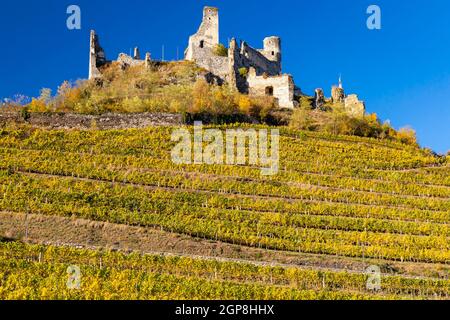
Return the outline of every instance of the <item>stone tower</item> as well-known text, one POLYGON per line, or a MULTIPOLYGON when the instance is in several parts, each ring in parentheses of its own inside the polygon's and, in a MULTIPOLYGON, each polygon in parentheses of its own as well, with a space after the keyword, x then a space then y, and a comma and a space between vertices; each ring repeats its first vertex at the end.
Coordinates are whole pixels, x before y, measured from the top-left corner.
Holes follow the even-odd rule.
POLYGON ((134 50, 133 59, 138 60, 142 59, 140 57, 140 51, 138 47, 135 47, 134 50))
POLYGON ((196 34, 190 37, 189 41, 189 45, 185 53, 185 60, 193 61, 196 55, 196 51, 206 48, 213 48, 219 44, 219 13, 217 8, 211 7, 205 7, 203 13, 203 17, 202 22, 196 34))
POLYGON ((334 86, 333 85, 331 94, 333 103, 343 103, 346 96, 345 97, 345 92, 343 86, 342 79, 341 75, 339 78, 339 82, 338 86, 334 86))
POLYGON ((101 76, 100 72, 98 68, 105 64, 107 62, 105 53, 103 49, 100 45, 98 36, 94 30, 92 30, 90 36, 90 51, 89 74, 89 79, 95 78, 101 76))
POLYGON ((335 103, 340 103, 344 102, 345 96, 345 94, 344 89, 338 86, 333 86, 332 89, 332 102, 335 103))
POLYGON ((271 36, 273 37, 268 37, 264 39, 264 50, 265 56, 268 60, 277 62, 281 63, 281 40, 279 37, 271 36))

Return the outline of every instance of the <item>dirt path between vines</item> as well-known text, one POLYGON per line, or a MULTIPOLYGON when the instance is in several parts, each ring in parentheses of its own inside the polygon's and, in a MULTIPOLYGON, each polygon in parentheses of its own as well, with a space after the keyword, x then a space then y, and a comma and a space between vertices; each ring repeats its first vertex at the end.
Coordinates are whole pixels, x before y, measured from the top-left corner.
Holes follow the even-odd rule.
POLYGON ((160 254, 181 256, 199 259, 212 259, 222 261, 232 261, 264 266, 298 267, 298 268, 335 271, 347 271, 355 273, 362 273, 370 265, 379 265, 386 275, 398 274, 407 277, 434 278, 449 278, 450 272, 450 265, 404 262, 404 263, 392 261, 343 257, 337 256, 299 253, 252 248, 215 241, 200 239, 150 228, 123 225, 72 218, 8 212, 0 212, 0 235, 7 238, 20 240, 30 243, 96 249, 106 249, 149 254, 160 254))

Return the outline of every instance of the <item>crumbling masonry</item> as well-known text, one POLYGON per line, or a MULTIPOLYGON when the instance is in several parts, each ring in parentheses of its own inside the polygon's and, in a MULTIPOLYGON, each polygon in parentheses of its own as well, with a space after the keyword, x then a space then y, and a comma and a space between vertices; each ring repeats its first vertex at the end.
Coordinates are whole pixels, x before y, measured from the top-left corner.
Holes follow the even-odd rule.
MULTIPOLYGON (((302 95, 300 88, 296 87, 292 75, 282 74, 282 61, 281 38, 274 36, 265 38, 263 42, 263 49, 255 49, 243 41, 238 45, 235 39, 231 39, 228 48, 228 54, 218 54, 219 40, 219 13, 217 8, 204 7, 202 22, 197 32, 189 38, 189 43, 185 53, 185 60, 192 61, 209 72, 208 79, 218 84, 227 83, 242 93, 253 95, 260 95, 273 96, 278 102, 279 108, 294 109, 298 104, 296 97, 302 95)), ((112 63, 106 59, 105 53, 100 45, 98 36, 93 30, 91 34, 89 79, 101 76, 100 69, 104 64, 112 63)), ((339 87, 332 87, 332 102, 343 102, 354 115, 360 115, 365 113, 365 107, 363 102, 359 101, 356 95, 345 96, 341 81, 339 87)), ((116 61, 124 69, 130 66, 140 65, 151 66, 151 54, 146 52, 145 59, 141 60, 139 49, 135 48, 133 56, 121 53, 116 61)), ((319 89, 321 93, 320 99, 324 101, 323 90, 319 89)))
POLYGON ((365 115, 365 103, 359 100, 357 95, 353 94, 346 96, 344 91, 341 77, 339 77, 339 86, 332 86, 331 99, 331 103, 339 103, 343 104, 345 112, 350 115, 356 117, 361 117, 365 115))
MULTIPOLYGON (((100 67, 101 67, 111 63, 112 61, 107 60, 105 52, 100 45, 99 38, 97 34, 92 29, 90 37, 90 51, 89 74, 89 79, 101 77, 100 67)), ((130 66, 143 65, 148 66, 151 60, 150 53, 146 53, 145 60, 141 60, 140 55, 139 48, 135 47, 133 57, 120 52, 117 61, 123 70, 124 69, 130 66)))
POLYGON ((219 16, 217 8, 205 7, 203 14, 203 19, 197 33, 191 36, 189 40, 189 45, 185 52, 185 59, 196 63, 216 76, 218 76, 222 81, 227 82, 241 92, 253 95, 267 95, 272 96, 277 99, 280 107, 285 108, 293 109, 296 105, 294 97, 296 89, 293 79, 291 75, 283 75, 281 65, 282 58, 281 45, 281 39, 278 37, 269 37, 264 39, 264 43, 263 49, 254 49, 245 42, 241 42, 239 46, 234 38, 229 42, 228 56, 220 56, 215 53, 216 49, 219 45, 219 16))
POLYGON ((101 74, 99 70, 99 68, 107 63, 106 57, 105 53, 103 49, 100 45, 98 36, 96 35, 95 31, 91 31, 90 40, 90 50, 89 73, 89 79, 90 79, 101 76, 101 74))

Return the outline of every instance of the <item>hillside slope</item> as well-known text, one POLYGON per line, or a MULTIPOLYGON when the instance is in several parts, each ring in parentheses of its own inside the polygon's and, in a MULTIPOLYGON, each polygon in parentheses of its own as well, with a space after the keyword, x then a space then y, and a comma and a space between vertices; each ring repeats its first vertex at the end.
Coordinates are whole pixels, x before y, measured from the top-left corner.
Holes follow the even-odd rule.
POLYGON ((0 298, 160 298, 327 299, 354 298, 448 298, 450 293, 449 271, 450 253, 450 167, 447 159, 434 156, 425 151, 398 143, 364 138, 336 136, 280 128, 280 172, 272 177, 260 176, 260 168, 252 166, 204 165, 175 165, 171 159, 172 141, 170 127, 125 130, 55 131, 21 127, 1 129, 0 137, 0 235, 12 239, 43 244, 39 246, 17 243, 1 243, 0 298), (67 265, 82 266, 88 287, 75 293, 65 290, 67 265), (368 277, 364 272, 371 265, 378 265, 383 273, 381 291, 374 292, 366 289, 368 277), (105 248, 151 254, 143 256, 109 252, 105 248), (59 248, 60 244, 84 249, 59 248), (24 281, 27 276, 41 281, 24 281), (161 252, 176 255, 163 258, 161 252))

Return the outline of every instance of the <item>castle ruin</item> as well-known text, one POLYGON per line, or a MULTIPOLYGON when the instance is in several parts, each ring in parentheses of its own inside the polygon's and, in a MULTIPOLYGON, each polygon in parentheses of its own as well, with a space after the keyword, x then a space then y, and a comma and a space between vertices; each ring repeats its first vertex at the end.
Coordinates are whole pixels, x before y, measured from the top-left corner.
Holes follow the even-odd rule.
MULTIPOLYGON (((257 50, 244 41, 238 43, 234 38, 229 42, 228 49, 222 47, 222 52, 218 52, 220 48, 219 31, 219 12, 217 8, 205 7, 201 24, 197 32, 189 38, 188 46, 185 52, 185 60, 194 62, 209 73, 208 80, 219 85, 226 83, 240 92, 246 94, 271 96, 276 99, 280 108, 293 109, 298 105, 296 97, 302 96, 302 92, 295 84, 292 75, 282 73, 282 59, 281 38, 274 36, 268 37, 263 40, 263 48, 257 50)), ((100 67, 112 62, 106 59, 105 51, 100 45, 98 35, 91 30, 89 79, 101 77, 100 67)), ((364 115, 365 111, 364 103, 358 100, 356 94, 346 97, 340 80, 339 86, 332 87, 332 102, 342 102, 353 115, 364 115)), ((135 48, 133 56, 121 53, 116 61, 124 69, 130 66, 142 65, 148 67, 151 62, 151 53, 146 53, 144 61, 141 58, 139 49, 135 48)))
POLYGON ((339 85, 332 86, 331 97, 331 102, 335 104, 338 103, 342 104, 346 113, 352 116, 357 117, 361 117, 365 115, 366 108, 364 102, 359 100, 358 96, 355 94, 346 95, 343 86, 342 79, 343 78, 339 77, 339 85))
MULTIPOLYGON (((100 45, 99 38, 95 31, 92 29, 90 36, 90 50, 89 73, 89 79, 97 78, 102 76, 100 69, 104 66, 111 63, 113 61, 107 60, 105 52, 100 45)), ((146 53, 145 60, 141 60, 139 49, 137 46, 134 50, 134 55, 132 56, 122 53, 120 53, 116 62, 118 62, 122 69, 132 66, 143 65, 148 66, 151 60, 150 53, 146 53)))
POLYGON ((203 19, 197 33, 189 37, 189 45, 185 52, 185 59, 194 62, 229 84, 241 92, 252 95, 267 95, 276 98, 280 107, 292 109, 297 105, 294 97, 296 89, 292 76, 282 73, 281 63, 282 59, 281 39, 275 36, 265 38, 263 42, 263 49, 255 49, 243 41, 239 46, 234 38, 229 43, 227 56, 221 56, 216 53, 216 49, 220 45, 219 38, 219 15, 218 8, 204 7, 203 19))
POLYGON ((103 49, 100 45, 99 39, 95 32, 96 31, 91 31, 90 40, 90 50, 89 73, 89 79, 95 78, 101 76, 99 68, 107 63, 106 57, 105 53, 103 49))
POLYGON ((358 96, 355 94, 350 94, 344 98, 344 107, 346 112, 350 115, 356 117, 360 117, 364 116, 365 112, 365 104, 364 102, 359 100, 358 96))

